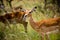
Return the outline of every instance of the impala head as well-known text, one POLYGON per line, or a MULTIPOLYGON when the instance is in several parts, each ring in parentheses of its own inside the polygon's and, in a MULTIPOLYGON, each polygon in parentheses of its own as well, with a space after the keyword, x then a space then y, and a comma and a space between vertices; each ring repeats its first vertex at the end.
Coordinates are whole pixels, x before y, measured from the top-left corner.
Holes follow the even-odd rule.
POLYGON ((33 7, 35 8, 32 8, 32 10, 27 10, 25 11, 26 13, 23 18, 23 20, 26 20, 26 17, 30 17, 33 11, 34 11, 38 8, 37 7, 33 7))
POLYGON ((21 5, 17 7, 13 7, 14 11, 17 12, 25 12, 26 11, 23 7, 22 5, 21 5))

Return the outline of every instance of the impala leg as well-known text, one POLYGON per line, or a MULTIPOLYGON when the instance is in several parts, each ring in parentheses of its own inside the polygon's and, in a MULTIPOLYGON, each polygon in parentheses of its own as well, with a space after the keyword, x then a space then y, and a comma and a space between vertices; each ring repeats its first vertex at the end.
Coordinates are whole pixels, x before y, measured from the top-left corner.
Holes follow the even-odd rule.
POLYGON ((24 22, 24 25, 23 23, 25 30, 26 34, 27 32, 27 26, 28 22, 24 22))
POLYGON ((44 36, 45 36, 42 32, 41 34, 41 40, 44 40, 44 36))
POLYGON ((45 36, 46 40, 50 40, 49 34, 45 34, 45 36))
POLYGON ((58 27, 60 33, 60 23, 59 25, 59 29, 58 27))
POLYGON ((6 25, 11 29, 9 21, 5 18, 4 18, 7 24, 6 25))
POLYGON ((41 40, 44 40, 44 38, 45 37, 41 36, 41 40))

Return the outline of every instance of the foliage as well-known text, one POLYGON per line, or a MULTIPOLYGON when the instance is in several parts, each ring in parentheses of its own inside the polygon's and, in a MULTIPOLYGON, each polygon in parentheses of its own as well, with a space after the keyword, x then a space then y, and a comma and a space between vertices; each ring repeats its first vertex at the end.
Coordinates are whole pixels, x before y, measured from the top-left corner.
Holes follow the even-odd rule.
MULTIPOLYGON (((22 24, 17 24, 15 25, 15 24, 10 24, 11 27, 11 29, 8 28, 7 26, 4 26, 4 24, 0 23, 0 40, 41 40, 41 37, 40 34, 39 34, 36 31, 31 28, 30 24, 28 23, 27 29, 28 28, 28 33, 23 32, 25 31, 24 28, 22 24), (5 30, 4 27, 6 27, 5 30)), ((54 7, 52 4, 51 5, 49 4, 49 5, 47 5, 48 8, 46 10, 44 9, 44 5, 45 5, 44 0, 22 0, 22 1, 17 1, 17 0, 13 1, 12 4, 13 7, 16 7, 20 5, 22 5, 24 9, 25 8, 25 9, 30 9, 33 8, 34 6, 37 6, 38 7, 36 12, 33 12, 33 17, 37 21, 37 20, 42 20, 42 19, 51 18, 54 14, 55 11, 53 12, 53 10, 55 10, 54 8, 53 10, 51 8, 49 8, 49 6, 52 6, 52 8, 54 7)), ((60 39, 60 35, 57 36, 57 34, 55 35, 54 34, 50 34, 50 40, 59 40, 60 39), (56 36, 57 36, 57 37, 56 36)), ((9 11, 8 9, 10 9, 10 7, 9 6, 7 6, 7 4, 4 5, 7 7, 5 9, 8 11, 9 11)), ((49 0, 48 1, 49 2, 49 0)), ((51 1, 51 0, 50 0, 51 1)), ((57 12, 56 12, 57 13, 57 12)), ((28 21, 28 20, 27 20, 28 21)))

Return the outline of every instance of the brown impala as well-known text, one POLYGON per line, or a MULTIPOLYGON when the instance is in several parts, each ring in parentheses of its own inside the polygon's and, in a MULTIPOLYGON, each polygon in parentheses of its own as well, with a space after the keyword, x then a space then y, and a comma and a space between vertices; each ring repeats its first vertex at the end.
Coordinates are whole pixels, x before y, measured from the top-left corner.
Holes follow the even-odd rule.
MULTIPOLYGON (((25 10, 25 11, 22 10, 22 11, 20 10, 21 11, 11 12, 11 13, 6 13, 6 14, 0 16, 0 22, 3 22, 4 24, 8 24, 8 25, 14 23, 15 21, 16 23, 20 23, 24 25, 24 28, 25 28, 25 32, 27 32, 27 24, 28 22, 26 22, 26 17, 29 16, 28 14, 29 14, 29 12, 32 13, 35 9, 34 8, 36 8, 34 7, 32 10, 29 10, 29 11, 28 10, 25 10), (34 10, 33 10, 34 9, 34 10)), ((10 26, 9 27, 10 27, 10 26)))
POLYGON ((49 35, 47 34, 54 33, 60 32, 60 17, 53 18, 42 20, 37 22, 33 20, 32 14, 30 12, 30 17, 29 21, 32 28, 38 32, 40 35, 41 33, 42 40, 44 40, 44 36, 46 36, 46 39, 49 40, 50 40, 49 37, 49 35))

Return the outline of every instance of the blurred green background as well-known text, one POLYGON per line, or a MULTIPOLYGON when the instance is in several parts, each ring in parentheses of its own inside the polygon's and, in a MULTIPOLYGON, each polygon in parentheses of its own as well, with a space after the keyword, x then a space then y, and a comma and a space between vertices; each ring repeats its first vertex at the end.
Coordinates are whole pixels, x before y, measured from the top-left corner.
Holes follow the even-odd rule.
MULTIPOLYGON (((23 8, 31 10, 34 6, 37 6, 37 10, 34 12, 32 13, 34 14, 32 14, 35 21, 39 21, 43 19, 52 18, 53 18, 55 14, 58 15, 59 13, 57 11, 57 6, 56 5, 51 3, 52 0, 48 0, 46 1, 50 3, 46 5, 45 6, 45 1, 43 0, 14 0, 12 3, 12 7, 16 7, 22 5, 23 7, 23 8), (45 7, 47 8, 44 8, 45 7)), ((4 26, 4 24, 0 22, 0 40, 41 40, 41 38, 40 34, 39 34, 30 26, 28 18, 27 19, 28 23, 27 30, 29 32, 25 33, 24 30, 25 32, 24 27, 22 24, 18 24, 14 25, 15 24, 10 24, 11 29, 10 30, 7 26, 4 26), (3 30, 5 31, 1 30, 5 27, 7 28, 5 29, 3 30)), ((60 34, 59 33, 57 34, 52 34, 48 35, 50 36, 50 40, 60 40, 60 34)), ((6 7, 4 8, 8 11, 9 11, 11 10, 9 5, 5 0, 4 3, 6 7), (8 10, 8 9, 9 9, 10 10, 8 10)), ((3 12, 0 13, 1 14, 3 14, 3 12)), ((46 40, 46 38, 44 39, 46 40)))

